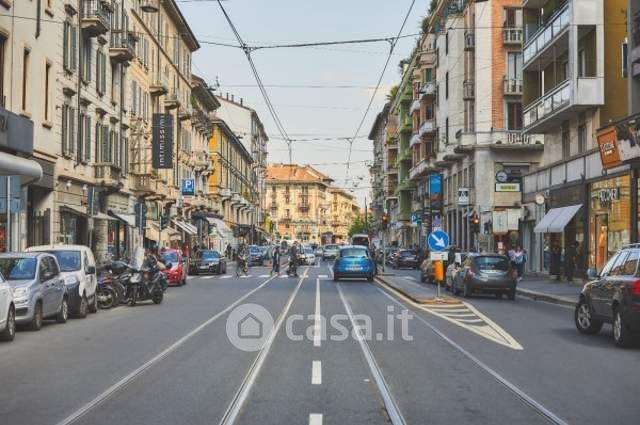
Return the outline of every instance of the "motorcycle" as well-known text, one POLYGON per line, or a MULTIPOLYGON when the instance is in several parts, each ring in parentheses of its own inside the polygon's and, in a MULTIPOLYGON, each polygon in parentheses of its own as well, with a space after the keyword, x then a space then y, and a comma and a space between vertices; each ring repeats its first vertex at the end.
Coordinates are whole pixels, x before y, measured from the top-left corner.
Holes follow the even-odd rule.
POLYGON ((287 271, 287 276, 290 277, 296 277, 298 276, 297 271, 297 261, 294 259, 290 259, 287 271))
POLYGON ((128 280, 127 293, 129 296, 129 305, 134 306, 140 301, 151 300, 156 304, 160 304, 163 300, 164 292, 168 285, 163 270, 171 267, 171 263, 164 264, 160 262, 152 255, 145 256, 143 248, 137 248, 132 263, 128 266, 131 271, 131 276, 128 280))
POLYGON ((129 300, 127 296, 127 289, 125 285, 130 277, 131 273, 127 263, 122 261, 114 261, 106 264, 100 269, 98 279, 98 307, 101 309, 109 309, 121 304, 126 304, 129 300))
POLYGON ((247 276, 249 271, 248 262, 246 256, 242 254, 238 256, 236 270, 236 277, 241 277, 239 276, 243 273, 247 276))

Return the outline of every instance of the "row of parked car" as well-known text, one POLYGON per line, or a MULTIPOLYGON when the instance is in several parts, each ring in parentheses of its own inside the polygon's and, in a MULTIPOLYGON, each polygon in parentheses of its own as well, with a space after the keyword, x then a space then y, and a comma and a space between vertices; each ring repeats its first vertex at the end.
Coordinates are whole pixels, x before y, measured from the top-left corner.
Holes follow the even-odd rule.
POLYGON ((53 319, 60 323, 65 323, 70 315, 82 318, 97 311, 97 287, 96 264, 93 254, 88 247, 75 245, 49 245, 29 247, 25 252, 5 253, 0 255, 0 340, 14 340, 17 325, 21 325, 36 331, 40 329, 45 319, 53 319))

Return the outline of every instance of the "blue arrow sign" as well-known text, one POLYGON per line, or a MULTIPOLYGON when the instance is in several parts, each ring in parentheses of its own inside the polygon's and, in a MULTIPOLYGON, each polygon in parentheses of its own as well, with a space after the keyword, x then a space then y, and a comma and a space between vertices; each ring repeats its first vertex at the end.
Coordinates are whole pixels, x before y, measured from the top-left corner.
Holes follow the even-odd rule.
POLYGON ((431 233, 428 238, 427 242, 431 251, 442 251, 446 250, 449 245, 449 235, 445 232, 440 230, 436 230, 431 233))
POLYGON ((412 223, 414 223, 418 221, 418 219, 417 215, 414 214, 410 216, 412 217, 410 218, 412 223))

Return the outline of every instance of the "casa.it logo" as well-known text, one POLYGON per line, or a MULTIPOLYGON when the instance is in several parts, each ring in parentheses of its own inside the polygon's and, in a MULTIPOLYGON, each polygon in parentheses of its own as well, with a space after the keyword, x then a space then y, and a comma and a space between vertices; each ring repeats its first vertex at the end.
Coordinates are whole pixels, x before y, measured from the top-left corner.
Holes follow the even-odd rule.
POLYGON ((271 333, 274 326, 273 318, 265 308, 256 304, 243 304, 234 309, 228 316, 226 324, 226 329, 227 335, 231 343, 237 348, 243 351, 252 352, 259 351, 262 347, 271 333))

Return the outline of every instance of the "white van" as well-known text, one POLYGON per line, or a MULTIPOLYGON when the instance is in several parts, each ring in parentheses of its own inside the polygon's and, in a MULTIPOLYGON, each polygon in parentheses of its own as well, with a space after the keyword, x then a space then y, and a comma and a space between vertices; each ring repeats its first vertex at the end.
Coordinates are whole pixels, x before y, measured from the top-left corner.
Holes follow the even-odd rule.
POLYGON ((35 246, 27 248, 26 252, 46 252, 50 253, 56 257, 60 267, 61 276, 64 278, 69 295, 69 307, 72 313, 78 317, 82 318, 86 317, 88 312, 94 313, 97 312, 97 281, 96 264, 94 256, 90 248, 82 245, 71 245, 58 244, 54 245, 47 245, 35 246))
POLYGON ((13 293, 11 287, 0 273, 0 340, 5 341, 10 341, 14 339, 15 335, 15 308, 13 300, 13 293))

